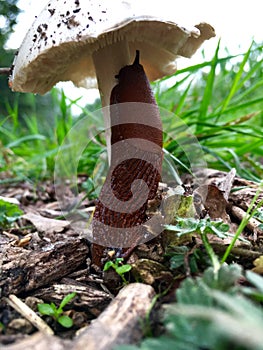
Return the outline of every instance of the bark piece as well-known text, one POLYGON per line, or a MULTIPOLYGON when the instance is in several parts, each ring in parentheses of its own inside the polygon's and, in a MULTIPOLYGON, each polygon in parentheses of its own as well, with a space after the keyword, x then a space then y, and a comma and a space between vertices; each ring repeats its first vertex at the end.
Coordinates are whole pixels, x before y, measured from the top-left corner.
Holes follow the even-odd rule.
POLYGON ((65 296, 72 292, 76 292, 76 298, 66 306, 70 307, 74 305, 81 309, 90 314, 90 318, 98 315, 105 309, 112 299, 112 296, 108 293, 92 286, 79 284, 72 280, 73 281, 66 281, 66 283, 55 283, 51 286, 44 288, 39 289, 33 293, 34 296, 40 298, 49 303, 54 302, 57 306, 65 296))
POLYGON ((79 266, 85 262, 88 252, 88 247, 86 242, 82 239, 68 238, 67 242, 58 241, 58 242, 49 244, 39 251, 32 251, 20 248, 13 247, 9 248, 2 252, 0 259, 2 262, 0 280, 0 288, 3 296, 6 296, 10 294, 16 294, 34 289, 50 283, 63 277, 76 270, 79 266))
POLYGON ((145 316, 150 307, 152 299, 154 295, 154 291, 151 286, 140 283, 133 283, 123 288, 102 314, 95 320, 91 324, 88 328, 75 339, 74 344, 74 350, 83 350, 88 348, 90 350, 110 350, 121 344, 129 344, 138 342, 142 338, 141 321, 145 316))
POLYGON ((233 168, 226 176, 223 181, 219 183, 218 187, 222 192, 226 201, 228 200, 229 196, 230 193, 233 185, 236 174, 236 169, 233 168))
MULTIPOLYGON (((241 179, 238 179, 236 186, 234 189, 237 188, 237 190, 232 192, 229 198, 229 201, 232 205, 237 206, 245 211, 247 211, 251 202, 255 196, 258 190, 259 184, 255 183, 249 183, 242 185, 242 184, 239 180, 241 179), (243 188, 241 187, 244 186, 243 188)), ((255 203, 255 205, 256 205, 260 204, 258 203, 263 200, 263 190, 262 190, 257 199, 255 203)))

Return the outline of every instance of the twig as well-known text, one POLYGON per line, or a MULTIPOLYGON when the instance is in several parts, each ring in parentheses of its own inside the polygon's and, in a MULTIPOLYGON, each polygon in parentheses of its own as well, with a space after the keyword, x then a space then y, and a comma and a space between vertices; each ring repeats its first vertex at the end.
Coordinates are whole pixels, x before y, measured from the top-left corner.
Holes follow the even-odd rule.
POLYGON ((5 301, 19 313, 35 326, 38 329, 46 334, 51 335, 55 334, 54 333, 53 331, 40 317, 30 308, 18 298, 14 295, 9 295, 9 298, 5 298, 5 301))
MULTIPOLYGON (((248 249, 236 247, 233 247, 232 251, 231 249, 231 254, 235 256, 237 256, 251 260, 254 260, 260 257, 262 254, 261 252, 253 251, 248 249)), ((226 248, 225 245, 223 245, 216 243, 211 243, 212 246, 215 252, 220 254, 225 252, 226 248)))
MULTIPOLYGON (((246 228, 253 233, 257 233, 261 235, 263 234, 263 230, 260 228, 261 222, 256 219, 252 217, 251 217, 248 222, 246 228)), ((241 222, 246 215, 246 212, 242 209, 236 206, 232 206, 231 211, 231 212, 235 218, 237 218, 241 222)))
POLYGON ((0 68, 0 75, 10 75, 11 71, 12 70, 8 67, 4 67, 6 68, 0 68))

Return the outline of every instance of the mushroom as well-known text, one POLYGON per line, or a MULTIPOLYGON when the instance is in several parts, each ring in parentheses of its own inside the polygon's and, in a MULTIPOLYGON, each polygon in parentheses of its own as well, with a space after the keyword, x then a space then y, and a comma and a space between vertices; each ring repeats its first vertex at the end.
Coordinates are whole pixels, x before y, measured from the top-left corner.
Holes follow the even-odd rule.
MULTIPOLYGON (((77 86, 89 88, 98 86, 104 111, 107 146, 110 160, 111 140, 110 132, 111 120, 111 115, 114 109, 110 100, 112 92, 116 83, 116 76, 120 78, 122 68, 141 65, 149 81, 153 81, 176 71, 176 59, 181 56, 191 57, 202 43, 215 35, 214 30, 209 24, 203 23, 189 29, 167 20, 138 13, 133 7, 132 1, 80 0, 51 0, 36 19, 27 34, 15 58, 9 83, 13 91, 28 92, 43 94, 50 90, 59 81, 71 81, 77 86), (140 63, 138 56, 133 65, 131 63, 137 50, 140 54, 140 63)), ((130 98, 128 102, 139 102, 130 98)))
MULTIPOLYGON (((132 6, 132 1, 81 0, 51 0, 35 20, 25 37, 15 58, 9 83, 13 91, 38 93, 44 94, 60 81, 71 81, 77 86, 89 88, 98 86, 100 92, 102 105, 104 107, 109 105, 111 91, 116 82, 114 76, 119 73, 120 68, 131 63, 136 50, 140 51, 140 59, 149 80, 151 81, 176 72, 176 58, 180 56, 191 57, 202 43, 215 35, 214 30, 210 25, 203 23, 189 29, 172 22, 138 13, 132 6)), ((107 131, 110 125, 109 112, 105 116, 105 126, 107 131)), ((106 136, 108 146, 110 143, 110 135, 106 136)))

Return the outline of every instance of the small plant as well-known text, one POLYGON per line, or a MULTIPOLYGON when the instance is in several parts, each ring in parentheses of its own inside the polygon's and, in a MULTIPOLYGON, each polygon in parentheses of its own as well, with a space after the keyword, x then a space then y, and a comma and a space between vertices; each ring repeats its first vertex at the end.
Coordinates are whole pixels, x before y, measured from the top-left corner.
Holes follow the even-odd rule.
POLYGON ((115 262, 113 261, 109 261, 105 263, 103 271, 107 271, 108 270, 112 267, 121 278, 124 284, 128 284, 128 282, 125 277, 124 274, 130 271, 132 267, 128 264, 122 264, 122 263, 124 259, 122 258, 116 258, 115 262))
POLYGON ((38 311, 43 315, 51 316, 54 320, 64 327, 68 328, 72 327, 73 323, 73 321, 69 316, 63 315, 63 309, 76 295, 75 291, 65 296, 61 302, 58 309, 54 303, 46 304, 48 303, 38 304, 38 311))
POLYGON ((210 258, 215 270, 219 270, 220 264, 217 256, 214 252, 207 238, 207 234, 214 234, 223 240, 228 234, 229 226, 221 220, 215 221, 211 221, 210 218, 202 219, 189 218, 185 218, 177 217, 176 219, 177 225, 166 225, 165 229, 176 232, 179 237, 186 234, 191 234, 195 233, 200 235, 201 239, 210 258))
POLYGON ((177 217, 176 220, 177 224, 175 225, 167 225, 164 227, 168 230, 171 230, 177 232, 178 237, 179 237, 185 234, 197 233, 213 234, 217 235, 219 238, 225 238, 229 229, 229 225, 225 224, 222 220, 214 221, 213 221, 209 218, 201 219, 189 218, 185 218, 177 217))
POLYGON ((15 221, 21 217, 23 213, 16 204, 11 203, 7 202, 4 200, 0 199, 0 228, 7 228, 11 226, 15 221))
POLYGON ((171 303, 164 306, 163 327, 164 325, 163 334, 157 338, 145 338, 139 346, 131 345, 122 345, 115 348, 115 350, 167 350, 171 349, 184 350, 192 350, 207 349, 220 350, 224 349, 243 350, 262 350, 263 338, 262 330, 263 310, 259 307, 263 294, 263 278, 250 271, 244 273, 240 265, 234 264, 229 265, 223 264, 216 274, 211 266, 205 271, 202 277, 192 278, 188 278, 183 281, 176 292, 176 302, 171 303), (238 284, 240 278, 244 278, 244 275, 250 283, 252 287, 243 287, 238 284), (253 296, 253 302, 247 295, 253 296))
POLYGON ((166 256, 170 257, 170 268, 171 270, 175 270, 179 268, 184 268, 184 269, 188 268, 193 275, 199 271, 199 264, 205 263, 205 265, 207 265, 206 256, 204 256, 203 251, 199 249, 195 248, 192 252, 189 247, 185 246, 175 246, 171 247, 166 248, 166 256), (187 260, 186 256, 188 256, 187 260))

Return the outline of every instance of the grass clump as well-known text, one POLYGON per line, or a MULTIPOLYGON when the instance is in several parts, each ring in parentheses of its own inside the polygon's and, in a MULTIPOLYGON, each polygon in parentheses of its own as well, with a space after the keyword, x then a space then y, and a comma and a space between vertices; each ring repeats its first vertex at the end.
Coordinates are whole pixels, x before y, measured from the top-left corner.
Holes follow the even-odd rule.
MULTIPOLYGON (((257 181, 263 177, 263 168, 261 160, 263 155, 263 99, 261 91, 263 84, 263 70, 262 66, 263 52, 263 46, 253 42, 245 53, 233 56, 224 52, 224 57, 219 43, 213 57, 200 64, 192 66, 179 70, 171 77, 162 79, 152 85, 158 105, 162 108, 171 112, 186 124, 199 142, 204 153, 208 167, 220 170, 228 170, 235 167, 238 175, 244 178, 257 181)), ((19 103, 19 93, 13 106, 7 105, 7 115, 2 115, 0 121, 1 147, 0 170, 9 172, 11 177, 28 178, 41 178, 49 176, 53 173, 56 154, 66 135, 76 123, 84 117, 88 117, 85 121, 88 130, 98 124, 92 112, 101 107, 96 100, 93 105, 82 108, 82 112, 78 118, 72 115, 72 107, 78 106, 79 99, 73 100, 68 99, 64 93, 54 88, 50 94, 49 102, 46 106, 45 117, 38 118, 40 112, 35 96, 31 95, 32 102, 35 106, 35 113, 29 116, 19 103)), ((99 139, 83 151, 78 170, 80 172, 92 173, 100 152, 106 147, 103 137, 99 139)), ((165 150, 178 160, 178 167, 182 169, 188 168, 186 157, 176 142, 167 136, 164 140, 165 150)), ((178 128, 176 118, 174 122, 169 119, 169 130, 178 128)), ((165 127, 166 121, 162 121, 165 127)), ((97 131, 101 131, 98 126, 97 131)))
MULTIPOLYGON (((186 123, 198 140, 205 155, 208 167, 220 170, 228 170, 235 167, 239 176, 250 180, 259 181, 263 175, 262 157, 263 153, 263 99, 261 91, 263 84, 263 70, 262 66, 263 52, 263 45, 252 43, 245 53, 234 56, 228 55, 222 58, 220 56, 220 42, 211 60, 180 70, 172 77, 164 79, 154 84, 158 105, 171 111, 186 123)), ((165 140, 167 150, 182 161, 186 161, 172 140, 165 140)), ((172 122, 169 128, 173 127, 172 122)))

